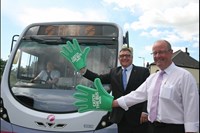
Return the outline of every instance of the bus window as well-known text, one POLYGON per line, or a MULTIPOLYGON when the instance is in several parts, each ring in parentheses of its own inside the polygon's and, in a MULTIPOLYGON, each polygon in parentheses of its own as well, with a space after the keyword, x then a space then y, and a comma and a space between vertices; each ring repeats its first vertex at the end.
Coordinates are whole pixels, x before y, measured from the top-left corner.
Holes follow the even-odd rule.
MULTIPOLYGON (((74 69, 68 61, 63 57, 59 53, 61 45, 65 45, 66 44, 53 45, 43 44, 39 43, 34 40, 23 40, 20 44, 16 56, 20 56, 16 65, 14 61, 11 69, 10 80, 11 85, 13 94, 17 96, 22 94, 20 93, 26 93, 27 97, 35 98, 31 97, 34 95, 38 98, 34 100, 38 102, 33 103, 33 109, 44 111, 53 112, 65 112, 76 111, 76 107, 73 106, 73 101, 72 94, 75 90, 74 89, 77 84, 81 84, 89 86, 92 86, 92 82, 88 80, 83 77, 77 72, 74 69), (46 96, 46 91, 51 90, 48 93, 52 92, 52 87, 47 84, 35 83, 30 83, 30 80, 37 76, 41 70, 46 69, 46 62, 50 60, 55 64, 55 68, 61 73, 59 80, 55 85, 54 89, 57 91, 53 93, 54 97, 53 98, 46 96), (54 105, 52 101, 58 101, 54 105), (44 103, 44 99, 47 100, 46 103, 44 103), (69 95, 69 98, 64 96, 69 95), (43 104, 47 104, 44 107, 43 104), (67 103, 66 105, 62 103, 67 103), (49 103, 51 100, 51 104, 49 103)), ((99 45, 94 43, 89 45, 86 43, 81 43, 81 49, 83 49, 87 46, 90 46, 91 50, 88 56, 87 63, 88 68, 99 73, 105 73, 109 71, 113 67, 116 65, 117 51, 117 45, 113 44, 114 45, 103 44, 99 45)))
POLYGON ((37 62, 38 58, 36 56, 32 55, 29 54, 20 50, 19 49, 16 53, 13 63, 11 70, 10 80, 11 85, 13 85, 17 83, 17 81, 25 79, 28 80, 32 78, 33 78, 34 74, 35 69, 36 71, 37 66, 37 62))

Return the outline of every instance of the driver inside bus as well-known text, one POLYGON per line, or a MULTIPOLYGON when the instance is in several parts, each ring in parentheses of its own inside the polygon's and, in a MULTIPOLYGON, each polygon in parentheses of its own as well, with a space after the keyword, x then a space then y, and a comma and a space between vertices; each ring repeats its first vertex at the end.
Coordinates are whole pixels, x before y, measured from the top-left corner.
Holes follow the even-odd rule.
POLYGON ((54 64, 50 61, 48 63, 47 61, 46 70, 42 70, 35 78, 31 80, 31 82, 40 81, 41 81, 42 84, 48 84, 55 85, 58 81, 60 76, 60 72, 59 71, 54 69, 55 68, 54 64))

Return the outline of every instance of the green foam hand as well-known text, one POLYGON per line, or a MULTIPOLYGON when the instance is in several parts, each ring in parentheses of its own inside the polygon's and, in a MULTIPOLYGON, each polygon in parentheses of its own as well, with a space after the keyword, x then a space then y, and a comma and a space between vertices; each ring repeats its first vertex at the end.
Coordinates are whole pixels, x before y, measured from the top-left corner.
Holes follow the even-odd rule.
POLYGON ((103 87, 99 78, 96 78, 94 81, 94 87, 96 88, 92 88, 85 86, 81 85, 77 85, 76 88, 77 91, 76 92, 73 96, 76 100, 74 104, 74 105, 78 107, 78 112, 80 112, 80 113, 94 110, 98 110, 111 111, 112 109, 113 96, 110 95, 103 87))
POLYGON ((71 40, 73 41, 73 43, 69 41, 66 42, 67 45, 66 45, 61 48, 62 50, 60 52, 62 56, 63 56, 72 63, 73 66, 77 71, 86 66, 86 59, 88 54, 90 50, 90 49, 91 48, 87 47, 83 50, 85 51, 81 51, 81 49, 77 40, 75 39, 71 40))

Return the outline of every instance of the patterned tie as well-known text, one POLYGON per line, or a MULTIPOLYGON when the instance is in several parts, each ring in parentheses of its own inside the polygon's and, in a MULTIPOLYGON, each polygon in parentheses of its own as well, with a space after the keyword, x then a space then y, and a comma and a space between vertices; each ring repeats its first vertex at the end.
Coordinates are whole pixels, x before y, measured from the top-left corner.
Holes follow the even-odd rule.
POLYGON ((125 69, 127 68, 123 69, 123 82, 124 90, 126 90, 127 84, 127 77, 126 73, 127 69, 125 69))
POLYGON ((158 109, 158 105, 159 95, 161 85, 163 77, 163 74, 166 72, 162 71, 161 71, 157 79, 154 91, 152 97, 152 101, 150 109, 150 113, 149 117, 151 122, 155 121, 157 116, 158 109))

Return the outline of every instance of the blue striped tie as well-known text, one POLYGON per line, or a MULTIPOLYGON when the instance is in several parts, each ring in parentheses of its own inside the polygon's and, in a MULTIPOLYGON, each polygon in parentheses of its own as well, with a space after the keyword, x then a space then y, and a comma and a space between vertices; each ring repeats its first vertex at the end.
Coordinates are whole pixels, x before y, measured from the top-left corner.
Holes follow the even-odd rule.
POLYGON ((126 73, 127 69, 123 69, 123 82, 124 90, 126 90, 127 84, 127 77, 126 73))

